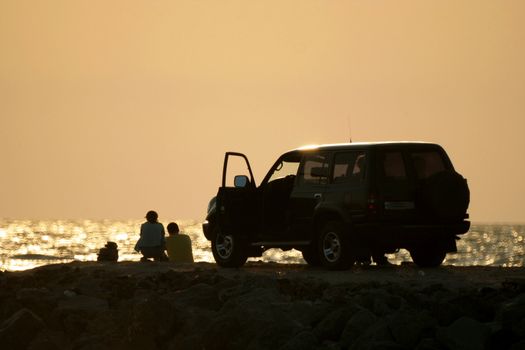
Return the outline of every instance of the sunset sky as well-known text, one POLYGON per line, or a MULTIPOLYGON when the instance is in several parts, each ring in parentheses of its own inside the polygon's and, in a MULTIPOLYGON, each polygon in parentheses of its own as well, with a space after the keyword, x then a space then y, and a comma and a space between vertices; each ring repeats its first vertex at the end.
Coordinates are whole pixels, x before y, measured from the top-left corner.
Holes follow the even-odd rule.
POLYGON ((224 151, 241 151, 249 156, 258 184, 274 160, 284 151, 307 144, 347 142, 351 134, 353 141, 420 140, 443 144, 459 172, 468 178, 471 191, 470 215, 474 222, 525 222, 525 1, 485 0, 388 1, 282 0, 272 1, 84 0, 0 0, 0 218, 66 219, 70 218, 113 219, 142 218, 148 209, 158 210, 160 220, 203 219, 208 201, 218 191, 224 151))

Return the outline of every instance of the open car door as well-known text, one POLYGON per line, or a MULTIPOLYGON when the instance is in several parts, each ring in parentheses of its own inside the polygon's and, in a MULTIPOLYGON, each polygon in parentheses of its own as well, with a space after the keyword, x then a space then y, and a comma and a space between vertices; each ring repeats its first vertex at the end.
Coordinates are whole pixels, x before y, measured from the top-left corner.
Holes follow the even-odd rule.
POLYGON ((243 153, 230 152, 226 152, 224 161, 223 170, 222 183, 217 196, 218 218, 219 227, 222 231, 242 237, 255 232, 257 228, 256 187, 252 171, 247 157, 243 153))

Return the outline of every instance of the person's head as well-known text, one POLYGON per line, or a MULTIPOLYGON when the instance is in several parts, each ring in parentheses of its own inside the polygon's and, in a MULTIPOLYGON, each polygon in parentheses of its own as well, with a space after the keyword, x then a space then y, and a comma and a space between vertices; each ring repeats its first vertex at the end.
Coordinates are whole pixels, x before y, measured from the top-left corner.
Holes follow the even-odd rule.
POLYGON ((167 230, 170 235, 177 234, 179 233, 179 229, 178 225, 174 222, 170 222, 167 226, 167 230))
POLYGON ((145 218, 146 218, 148 222, 153 223, 157 222, 158 218, 158 214, 155 211, 151 210, 152 211, 148 211, 145 218))

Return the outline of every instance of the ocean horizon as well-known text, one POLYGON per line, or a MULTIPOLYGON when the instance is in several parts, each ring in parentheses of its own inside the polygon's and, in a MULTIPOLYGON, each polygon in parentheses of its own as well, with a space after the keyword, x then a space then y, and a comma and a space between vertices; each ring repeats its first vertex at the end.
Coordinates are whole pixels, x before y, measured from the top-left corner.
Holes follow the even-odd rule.
MULTIPOLYGON (((142 255, 132 250, 139 236, 140 226, 144 220, 30 220, 0 219, 0 271, 17 271, 31 269, 39 266, 56 263, 66 263, 74 261, 96 261, 98 251, 109 241, 117 242, 119 251, 119 261, 138 261, 142 255)), ((509 223, 474 223, 468 233, 464 234, 458 242, 458 253, 448 253, 443 265, 464 266, 480 266, 521 267, 525 265, 525 224, 509 223)), ((214 262, 210 244, 203 235, 200 220, 179 220, 178 222, 182 233, 188 234, 192 240, 194 258, 196 262, 214 262)), ((284 252, 278 249, 269 249, 261 257, 249 259, 253 261, 276 262, 291 264, 305 264, 300 251, 292 250, 284 252)), ((389 261, 394 264, 400 264, 411 261, 410 254, 402 249, 395 254, 388 255, 389 261)))

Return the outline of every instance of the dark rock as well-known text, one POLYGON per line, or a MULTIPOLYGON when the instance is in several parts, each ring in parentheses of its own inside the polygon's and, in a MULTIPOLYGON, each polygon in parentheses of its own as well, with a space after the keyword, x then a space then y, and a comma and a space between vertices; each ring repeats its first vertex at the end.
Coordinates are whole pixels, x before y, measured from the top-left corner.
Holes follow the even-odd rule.
POLYGON ((317 338, 322 341, 327 340, 339 340, 347 322, 351 315, 354 309, 349 307, 337 309, 329 314, 317 325, 313 331, 317 338))
POLYGON ((328 340, 323 341, 318 348, 320 350, 340 350, 342 349, 339 343, 334 341, 328 340))
POLYGON ((492 349, 509 349, 513 343, 517 342, 518 338, 512 330, 508 328, 502 328, 501 326, 496 329, 493 329, 489 339, 487 348, 492 349))
POLYGON ((348 292, 346 287, 340 286, 332 286, 327 288, 323 291, 322 298, 324 301, 332 303, 345 303, 346 300, 348 296, 348 292))
POLYGON ((129 346, 136 348, 155 348, 159 344, 166 343, 175 331, 176 319, 176 312, 168 301, 163 298, 158 298, 152 299, 148 298, 143 300, 138 300, 134 306, 128 329, 128 338, 129 346))
POLYGON ((280 347, 287 343, 289 339, 299 333, 302 329, 301 327, 293 322, 279 321, 272 324, 267 324, 258 331, 254 337, 249 343, 245 350, 275 349, 280 347))
POLYGON ((203 332, 204 344, 206 349, 245 349, 249 347, 253 349, 263 344, 268 348, 272 348, 280 346, 303 329, 301 323, 296 321, 286 311, 288 303, 287 297, 280 294, 272 283, 269 288, 257 287, 253 289, 247 289, 243 286, 237 290, 237 294, 231 294, 218 313, 220 316, 212 322, 208 328, 203 332))
POLYGON ((370 311, 366 309, 361 309, 352 315, 346 324, 341 336, 341 342, 342 346, 346 348, 351 346, 367 329, 377 321, 377 317, 370 311))
POLYGON ((368 327, 366 329, 356 340, 349 348, 350 349, 360 350, 363 349, 384 349, 382 348, 388 349, 395 345, 396 345, 393 338, 387 322, 383 319, 379 319, 368 327))
POLYGON ((81 311, 90 314, 107 311, 109 306, 107 301, 103 299, 98 298, 84 295, 75 295, 60 301, 57 308, 58 311, 81 311))
POLYGON ((250 332, 246 329, 252 322, 248 319, 238 318, 236 315, 228 314, 219 316, 206 330, 203 335, 203 340, 204 348, 208 350, 237 349, 244 349, 257 330, 250 332))
POLYGON ((216 288, 207 284, 202 283, 194 285, 189 288, 168 294, 166 297, 170 299, 173 303, 187 307, 196 307, 211 310, 217 310, 221 308, 222 304, 219 299, 216 288))
POLYGON ((493 320, 495 315, 494 309, 492 304, 487 303, 486 299, 481 298, 476 295, 472 292, 468 293, 464 293, 454 298, 446 301, 455 308, 456 308, 459 315, 472 318, 481 322, 489 322, 493 320))
POLYGON ((521 350, 525 349, 525 340, 522 340, 514 344, 510 347, 510 350, 521 350))
POLYGON ((304 331, 299 333, 292 338, 279 348, 279 350, 314 350, 318 349, 318 340, 316 336, 310 331, 304 331))
POLYGON ((386 290, 379 288, 365 291, 365 293, 362 293, 356 301, 359 305, 368 309, 375 313, 376 315, 381 316, 386 315, 390 313, 394 310, 398 310, 403 305, 406 303, 402 297, 388 293, 386 290))
POLYGON ((56 350, 72 348, 67 338, 64 333, 65 332, 52 330, 45 328, 39 333, 33 341, 28 347, 28 350, 56 350))
POLYGON ((501 323, 504 328, 510 329, 520 337, 525 337, 525 293, 523 293, 514 298, 508 302, 504 303, 500 308, 497 313, 496 320, 501 323))
POLYGON ((437 321, 428 315, 428 313, 414 310, 405 310, 407 311, 397 312, 387 317, 388 322, 388 326, 396 343, 397 343, 410 348, 414 348, 425 335, 429 336, 434 334, 434 329, 437 325, 437 321))
POLYGON ((318 302, 313 302, 309 300, 302 300, 283 305, 283 311, 288 314, 291 318, 295 320, 303 327, 308 329, 313 327, 323 320, 326 316, 334 308, 331 304, 324 302, 316 301, 318 302))
POLYGON ((423 338, 415 348, 415 350, 441 350, 444 348, 443 347, 436 339, 432 338, 425 338, 424 340, 423 338))
POLYGON ((21 309, 10 317, 10 318, 4 321, 0 327, 0 343, 4 349, 25 349, 37 335, 40 330, 44 328, 44 324, 40 317, 36 315, 28 309, 21 309))
POLYGON ((461 317, 449 326, 440 328, 436 331, 436 336, 438 340, 452 350, 478 350, 485 349, 486 344, 490 335, 490 330, 488 326, 479 322, 479 321, 466 317, 461 317))
POLYGON ((358 348, 361 350, 409 350, 410 348, 405 347, 396 343, 392 341, 384 341, 374 340, 372 339, 368 342, 363 344, 358 348))
POLYGON ((289 296, 294 300, 316 300, 326 293, 326 285, 323 283, 319 283, 319 280, 314 282, 308 279, 291 280, 291 279, 282 278, 278 280, 279 289, 280 293, 289 296))

